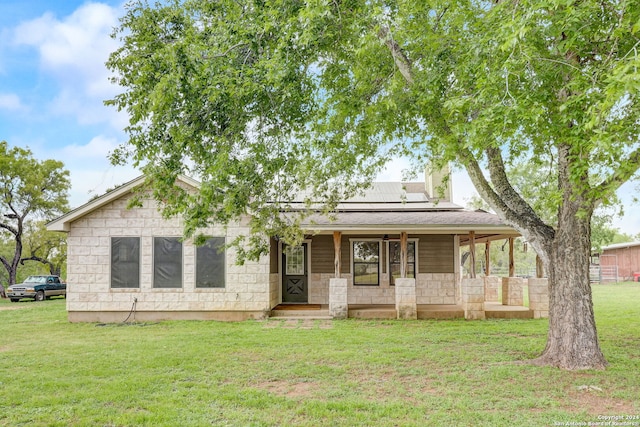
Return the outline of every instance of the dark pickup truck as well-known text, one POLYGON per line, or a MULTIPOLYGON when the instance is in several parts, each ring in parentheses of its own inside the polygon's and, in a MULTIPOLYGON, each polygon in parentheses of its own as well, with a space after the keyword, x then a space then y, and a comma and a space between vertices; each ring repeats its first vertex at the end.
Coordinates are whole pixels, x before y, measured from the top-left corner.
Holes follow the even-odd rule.
POLYGON ((10 286, 7 290, 7 296, 12 302, 16 302, 26 298, 33 299, 37 301, 42 301, 52 296, 62 296, 66 297, 66 284, 61 282, 59 276, 49 275, 34 275, 27 278, 23 283, 10 286))

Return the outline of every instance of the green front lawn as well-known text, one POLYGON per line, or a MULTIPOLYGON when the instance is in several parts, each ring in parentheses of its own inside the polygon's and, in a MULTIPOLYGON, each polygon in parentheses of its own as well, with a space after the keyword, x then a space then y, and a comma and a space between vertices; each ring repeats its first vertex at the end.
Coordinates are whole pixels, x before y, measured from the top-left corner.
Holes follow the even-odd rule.
MULTIPOLYGON (((279 321, 228 323, 197 321, 180 321, 127 325, 70 324, 66 321, 65 300, 13 303, 0 299, 0 391, 0 425, 15 426, 209 426, 551 426, 563 423, 599 423, 607 416, 640 417, 640 284, 628 283, 615 285, 594 285, 595 310, 602 347, 611 365, 607 371, 567 372, 515 363, 537 356, 545 346, 547 325, 546 320, 428 321, 279 321)), ((640 426, 640 419, 628 421, 640 426)))

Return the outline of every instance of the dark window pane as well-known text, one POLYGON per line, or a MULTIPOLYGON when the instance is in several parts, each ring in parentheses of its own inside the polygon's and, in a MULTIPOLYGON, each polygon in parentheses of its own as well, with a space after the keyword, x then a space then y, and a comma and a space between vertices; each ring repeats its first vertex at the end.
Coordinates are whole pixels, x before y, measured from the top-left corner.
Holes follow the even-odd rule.
MULTIPOLYGON (((389 258, 390 282, 393 286, 396 278, 400 278, 401 262, 401 250, 399 241, 394 241, 389 243, 389 258)), ((415 278, 415 242, 407 242, 407 278, 415 278)))
POLYGON ((226 260, 224 248, 225 240, 223 237, 214 237, 208 239, 204 245, 197 247, 196 252, 196 288, 225 288, 225 268, 226 260))
POLYGON ((137 237, 111 237, 111 288, 139 288, 140 284, 140 239, 137 237))
POLYGON ((154 237, 154 272, 153 283, 154 288, 178 288, 182 286, 182 243, 179 238, 169 237, 154 237))
POLYGON ((354 285, 379 285, 379 242, 375 241, 361 241, 359 242, 353 242, 353 273, 354 285))

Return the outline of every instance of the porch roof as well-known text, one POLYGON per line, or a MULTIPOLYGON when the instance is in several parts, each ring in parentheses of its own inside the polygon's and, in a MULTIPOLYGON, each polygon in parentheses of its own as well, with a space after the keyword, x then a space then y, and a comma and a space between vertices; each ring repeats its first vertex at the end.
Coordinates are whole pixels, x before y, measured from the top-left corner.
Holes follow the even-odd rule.
MULTIPOLYGON (((472 231, 476 234, 475 242, 477 243, 519 236, 517 231, 503 223, 498 216, 484 211, 461 210, 427 210, 413 211, 409 210, 343 211, 334 213, 331 218, 317 214, 312 215, 303 222, 303 227, 311 231, 322 233, 327 232, 340 231, 345 233, 366 232, 382 232, 386 234, 403 231, 411 233, 452 234, 466 236, 472 231)), ((461 244, 468 244, 468 239, 461 238, 461 244)))

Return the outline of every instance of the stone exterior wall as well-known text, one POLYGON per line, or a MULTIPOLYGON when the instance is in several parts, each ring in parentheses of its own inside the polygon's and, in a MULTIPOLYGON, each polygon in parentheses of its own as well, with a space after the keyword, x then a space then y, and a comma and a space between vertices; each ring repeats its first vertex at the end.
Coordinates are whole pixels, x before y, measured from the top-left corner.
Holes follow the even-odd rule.
POLYGON ((501 297, 502 285, 502 281, 501 277, 495 276, 484 276, 485 290, 485 302, 499 302, 501 297))
MULTIPOLYGON (((388 274, 383 273, 381 276, 381 286, 353 286, 352 274, 342 274, 342 278, 347 279, 348 304, 355 305, 386 304, 395 304, 395 291, 394 287, 389 285, 388 280, 388 274)), ((334 273, 311 273, 309 276, 309 304, 329 304, 330 299, 329 290, 330 279, 334 277, 334 273)))
MULTIPOLYGON (((457 304, 457 298, 456 273, 418 273, 416 283, 416 292, 417 304, 457 304)), ((359 305, 372 304, 396 304, 395 287, 388 284, 388 274, 382 273, 380 286, 353 286, 352 274, 343 274, 342 277, 348 279, 348 297, 349 304, 359 305)), ((309 274, 309 304, 329 304, 329 280, 334 277, 333 273, 313 273, 309 274)))
POLYGON ((331 317, 338 319, 344 319, 348 318, 348 303, 347 299, 348 281, 344 278, 331 278, 329 285, 330 289, 329 312, 331 317))
POLYGON ((405 320, 417 320, 416 280, 412 278, 397 278, 395 281, 396 306, 397 318, 405 320))
POLYGON ((311 304, 329 304, 329 286, 330 280, 334 277, 334 273, 311 273, 308 277, 309 282, 308 285, 308 302, 311 304))
MULTIPOLYGON (((73 222, 68 236, 67 305, 70 320, 99 321, 112 317, 113 321, 124 320, 136 300, 135 308, 138 318, 144 317, 145 312, 154 312, 153 318, 199 318, 193 313, 217 311, 243 312, 247 315, 234 316, 230 318, 257 317, 262 316, 269 310, 273 295, 269 273, 269 258, 265 257, 258 262, 247 262, 242 266, 235 265, 236 255, 232 249, 226 250, 226 288, 195 289, 195 246, 191 240, 183 241, 183 282, 181 288, 165 289, 153 288, 153 237, 182 237, 182 221, 178 219, 165 220, 161 216, 154 201, 145 199, 141 208, 126 209, 128 198, 123 197, 73 222), (140 288, 112 289, 110 285, 111 237, 140 237, 140 288), (183 311, 192 313, 182 316, 183 311), (93 316, 88 313, 102 313, 93 316)), ((243 223, 228 227, 226 235, 230 240, 247 229, 243 223)), ((201 231, 212 236, 225 236, 225 230, 221 227, 201 231)), ((203 314, 201 318, 212 318, 203 314)))
POLYGON ((524 280, 523 278, 513 277, 502 277, 502 304, 512 306, 520 306, 524 305, 524 298, 523 294, 524 280))
POLYGON ((528 281, 529 309, 533 311, 533 317, 536 319, 549 317, 549 287, 547 278, 529 278, 528 281))
POLYGON ((343 274, 342 277, 348 279, 348 304, 353 305, 367 305, 376 304, 395 305, 395 291, 394 287, 388 284, 388 274, 382 272, 380 275, 381 286, 353 286, 353 276, 350 274, 343 274))
POLYGON ((485 319, 484 296, 485 298, 485 286, 483 278, 463 278, 461 282, 461 294, 462 304, 466 320, 476 320, 485 319))
POLYGON ((457 282, 455 273, 418 273, 416 283, 416 296, 418 305, 429 304, 457 304, 457 282))

